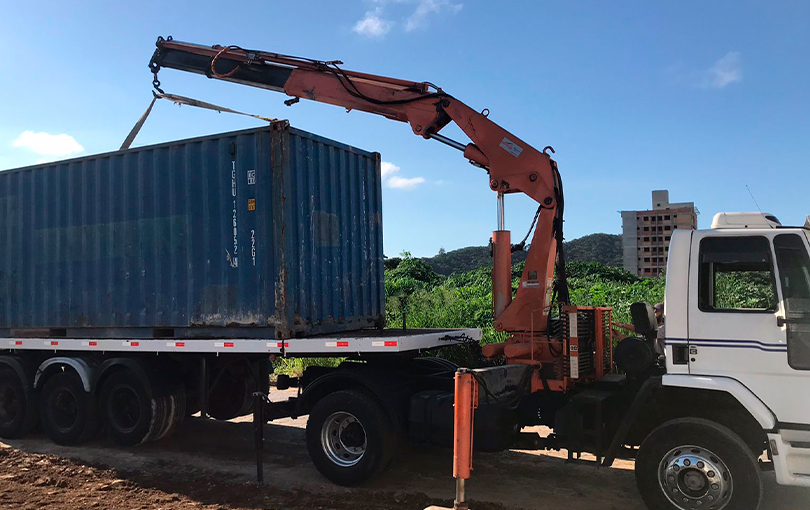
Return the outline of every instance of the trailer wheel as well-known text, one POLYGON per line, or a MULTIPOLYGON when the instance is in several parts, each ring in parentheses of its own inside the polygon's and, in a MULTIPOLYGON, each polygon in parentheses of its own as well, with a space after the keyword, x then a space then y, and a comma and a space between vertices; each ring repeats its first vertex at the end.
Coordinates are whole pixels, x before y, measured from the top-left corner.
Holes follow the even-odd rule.
POLYGON ((49 378, 43 387, 40 399, 40 411, 42 427, 50 439, 59 445, 75 445, 91 439, 99 430, 97 406, 92 394, 85 391, 81 379, 74 372, 60 372, 49 378))
POLYGON ((138 444, 146 440, 153 422, 153 415, 160 414, 157 405, 153 406, 152 400, 148 394, 147 389, 135 374, 128 370, 120 370, 110 375, 102 386, 99 399, 102 418, 109 436, 118 443, 125 446, 130 446, 138 444))
POLYGON ((682 418, 667 422, 657 428, 644 440, 637 455, 635 473, 638 490, 650 510, 690 510, 700 508, 715 510, 755 510, 759 507, 763 491, 761 475, 756 459, 744 441, 727 427, 702 418, 682 418))
POLYGON ((104 424, 108 434, 115 442, 124 446, 131 446, 161 439, 173 432, 185 417, 186 397, 185 391, 181 388, 171 392, 167 391, 163 388, 147 387, 148 381, 143 380, 130 370, 119 370, 110 375, 102 384, 99 400, 99 406, 104 424))
POLYGON ((226 368, 222 372, 209 392, 208 401, 208 415, 217 420, 229 420, 252 413, 254 399, 253 394, 256 390, 256 382, 250 373, 235 373, 226 368))
POLYGON ((395 433, 390 419, 385 411, 371 396, 356 390, 345 390, 329 394, 316 403, 309 416, 306 429, 307 446, 311 460, 320 473, 333 482, 345 486, 357 485, 381 472, 389 463, 396 447, 395 433))
POLYGON ((8 439, 19 438, 23 436, 33 428, 37 420, 37 407, 33 397, 33 391, 27 394, 24 387, 25 383, 13 369, 0 370, 0 437, 8 439))

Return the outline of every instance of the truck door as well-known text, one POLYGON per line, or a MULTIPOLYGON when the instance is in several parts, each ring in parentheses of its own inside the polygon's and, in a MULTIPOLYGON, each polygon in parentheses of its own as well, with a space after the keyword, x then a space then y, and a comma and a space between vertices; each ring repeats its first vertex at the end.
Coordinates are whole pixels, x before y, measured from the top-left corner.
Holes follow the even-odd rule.
POLYGON ((792 370, 809 371, 804 373, 806 390, 810 390, 810 258, 806 244, 807 237, 796 233, 787 233, 776 235, 773 242, 776 255, 779 277, 779 283, 782 296, 784 315, 777 318, 778 324, 787 328, 788 363, 792 370))
POLYGON ((810 344, 804 324, 799 323, 800 318, 807 316, 808 298, 791 297, 789 304, 782 298, 785 284, 791 295, 807 296, 798 277, 810 267, 801 256, 807 257, 806 240, 795 233, 757 235, 730 231, 696 232, 693 241, 689 293, 689 369, 691 374, 729 377, 735 379, 747 387, 769 407, 782 422, 810 423, 810 407, 797 404, 804 401, 810 389, 810 374, 793 366, 810 366, 810 344), (785 276, 780 278, 777 266, 784 266, 785 276))

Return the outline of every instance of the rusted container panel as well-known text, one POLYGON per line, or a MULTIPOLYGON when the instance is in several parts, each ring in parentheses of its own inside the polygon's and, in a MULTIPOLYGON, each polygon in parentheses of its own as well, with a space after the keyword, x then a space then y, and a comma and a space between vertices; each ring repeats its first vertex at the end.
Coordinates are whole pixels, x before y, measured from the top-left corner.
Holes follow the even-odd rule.
POLYGON ((188 337, 205 336, 285 338, 381 325, 384 320, 380 156, 289 127, 284 121, 265 128, 228 133, 0 172, 0 303, 0 334, 11 336, 188 337))

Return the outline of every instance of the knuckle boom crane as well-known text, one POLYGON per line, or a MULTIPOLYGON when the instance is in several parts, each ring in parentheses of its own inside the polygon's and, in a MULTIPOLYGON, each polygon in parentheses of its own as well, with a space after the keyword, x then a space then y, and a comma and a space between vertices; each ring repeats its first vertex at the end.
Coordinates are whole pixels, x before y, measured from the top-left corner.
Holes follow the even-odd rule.
MULTIPOLYGON (((504 355, 509 362, 536 366, 530 389, 568 390, 574 382, 568 375, 567 349, 553 331, 550 311, 554 302, 567 305, 569 300, 562 246, 564 201, 562 181, 556 163, 545 150, 540 151, 488 118, 489 110, 477 111, 433 84, 344 70, 340 61, 325 61, 246 49, 236 46, 205 46, 159 37, 149 66, 154 75, 154 87, 160 91, 159 70, 164 67, 199 74, 212 78, 285 93, 293 98, 285 101, 287 105, 306 99, 371 113, 409 124, 414 135, 436 140, 461 151, 470 162, 488 171, 490 188, 498 197, 498 229, 492 233, 491 244, 493 259, 492 282, 494 328, 509 335, 505 343, 485 345, 484 354, 489 357, 504 355), (525 265, 514 298, 511 277, 511 252, 524 248, 531 231, 521 243, 513 245, 503 220, 503 196, 515 193, 526 194, 538 203, 525 265), (440 133, 452 121, 471 139, 467 145, 446 137, 440 133)), ((594 374, 600 376, 610 368, 599 365, 594 374)))

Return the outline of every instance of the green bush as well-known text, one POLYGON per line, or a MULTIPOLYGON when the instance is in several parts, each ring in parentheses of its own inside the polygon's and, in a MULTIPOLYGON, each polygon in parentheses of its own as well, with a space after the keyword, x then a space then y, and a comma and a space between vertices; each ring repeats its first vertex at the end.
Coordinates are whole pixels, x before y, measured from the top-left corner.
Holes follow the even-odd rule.
MULTIPOLYGON (((407 328, 480 328, 483 333, 482 343, 500 342, 505 340, 506 334, 495 331, 493 326, 491 276, 491 268, 481 268, 463 273, 456 273, 446 277, 436 273, 422 260, 405 253, 401 261, 385 273, 386 305, 386 319, 389 328, 400 328, 405 313, 407 328)), ((665 280, 663 276, 653 279, 644 279, 618 268, 595 263, 571 262, 566 265, 572 304, 582 306, 614 306, 614 319, 621 322, 630 322, 629 305, 637 301, 646 301, 653 304, 663 300, 665 280)), ((444 348, 428 354, 444 357, 464 366, 483 364, 479 346, 464 345, 444 348)), ((299 359, 281 359, 276 362, 276 372, 298 375, 309 365, 337 366, 341 360, 329 359, 299 359)), ((513 289, 517 288, 524 264, 520 262, 512 267, 513 289)))

